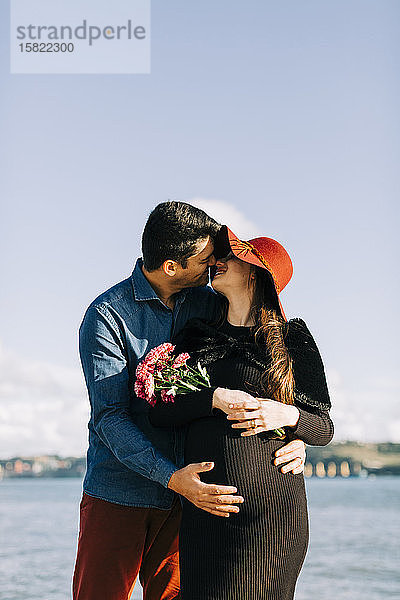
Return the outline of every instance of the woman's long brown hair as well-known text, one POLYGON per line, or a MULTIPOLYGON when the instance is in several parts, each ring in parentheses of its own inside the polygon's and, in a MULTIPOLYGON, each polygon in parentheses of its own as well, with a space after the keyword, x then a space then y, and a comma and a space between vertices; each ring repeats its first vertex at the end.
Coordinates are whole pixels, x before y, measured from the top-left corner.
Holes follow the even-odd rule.
MULTIPOLYGON (((248 283, 251 287, 252 277, 254 273, 254 283, 252 303, 250 317, 255 321, 254 332, 255 342, 265 350, 266 355, 270 358, 269 365, 262 375, 259 388, 253 392, 286 404, 294 404, 294 380, 292 360, 284 343, 283 332, 286 323, 281 315, 272 277, 267 270, 257 266, 251 265, 248 283)), ((213 324, 217 327, 221 326, 226 319, 229 306, 228 300, 221 293, 221 313, 213 324)))
POLYGON ((268 367, 261 376, 261 390, 267 397, 286 404, 294 404, 294 381, 292 360, 284 342, 283 333, 285 322, 281 315, 272 277, 268 271, 256 266, 251 266, 250 278, 254 275, 254 288, 251 311, 255 324, 255 342, 265 347, 266 352, 270 357, 270 362, 268 367))

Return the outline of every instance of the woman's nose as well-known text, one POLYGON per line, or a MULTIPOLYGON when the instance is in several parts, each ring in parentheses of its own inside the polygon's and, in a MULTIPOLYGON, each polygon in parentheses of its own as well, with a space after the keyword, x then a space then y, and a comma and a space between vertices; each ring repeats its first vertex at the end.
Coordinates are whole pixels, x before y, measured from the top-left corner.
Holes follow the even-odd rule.
POLYGON ((215 263, 217 265, 215 266, 220 266, 225 264, 226 261, 222 258, 218 258, 220 259, 217 259, 215 263))

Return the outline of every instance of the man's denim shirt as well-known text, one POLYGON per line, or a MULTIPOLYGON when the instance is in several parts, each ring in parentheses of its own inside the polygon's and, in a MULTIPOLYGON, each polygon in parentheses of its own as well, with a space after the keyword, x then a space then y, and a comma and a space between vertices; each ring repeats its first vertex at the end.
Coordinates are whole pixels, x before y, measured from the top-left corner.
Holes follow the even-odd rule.
POLYGON ((170 341, 183 327, 188 319, 195 317, 210 319, 215 317, 219 302, 216 293, 209 287, 187 288, 177 294, 173 312, 160 300, 142 272, 142 259, 138 259, 131 277, 117 284, 94 300, 87 310, 80 328, 80 355, 91 406, 91 415, 89 423, 89 447, 87 455, 87 470, 83 486, 84 491, 88 494, 108 501, 129 506, 167 508, 172 505, 174 493, 166 487, 171 476, 183 463, 183 434, 181 429, 154 428, 149 424, 147 402, 137 397, 133 390, 136 366, 149 350, 166 341, 170 341))

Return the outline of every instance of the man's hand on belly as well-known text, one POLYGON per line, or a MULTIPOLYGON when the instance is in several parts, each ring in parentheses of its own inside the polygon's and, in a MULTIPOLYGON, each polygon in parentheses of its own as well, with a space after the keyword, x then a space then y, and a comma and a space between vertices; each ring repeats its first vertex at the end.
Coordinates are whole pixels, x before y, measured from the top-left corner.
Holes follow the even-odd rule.
POLYGON ((212 470, 214 467, 214 463, 200 463, 190 464, 185 467, 174 472, 169 481, 168 487, 183 496, 199 508, 217 516, 229 517, 231 513, 235 513, 239 512, 239 507, 234 505, 245 502, 242 496, 233 495, 237 493, 237 487, 213 484, 207 484, 201 481, 198 473, 212 470))

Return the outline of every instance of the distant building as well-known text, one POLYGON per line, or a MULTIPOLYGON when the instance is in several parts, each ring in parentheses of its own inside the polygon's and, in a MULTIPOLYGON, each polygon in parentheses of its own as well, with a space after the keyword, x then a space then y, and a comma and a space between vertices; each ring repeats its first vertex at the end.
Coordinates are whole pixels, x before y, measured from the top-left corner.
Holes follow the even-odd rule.
MULTIPOLYGON (((363 444, 355 442, 336 442, 324 447, 307 447, 307 456, 304 473, 306 477, 330 478, 339 477, 365 477, 371 475, 400 475, 400 444, 387 443, 377 444, 363 444)), ((60 457, 56 455, 43 455, 32 457, 15 457, 0 461, 0 479, 15 477, 83 477, 86 464, 84 457, 60 457)))

